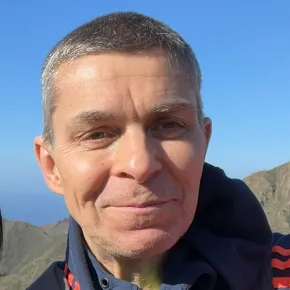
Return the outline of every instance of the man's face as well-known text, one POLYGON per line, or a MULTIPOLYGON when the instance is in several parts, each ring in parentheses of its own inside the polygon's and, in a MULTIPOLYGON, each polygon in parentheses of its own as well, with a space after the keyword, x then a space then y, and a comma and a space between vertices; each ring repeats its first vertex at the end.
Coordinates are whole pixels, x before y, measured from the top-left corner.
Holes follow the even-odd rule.
POLYGON ((36 141, 36 152, 46 180, 52 190, 64 196, 68 211, 80 225, 89 244, 93 244, 112 254, 127 257, 139 257, 158 254, 164 252, 174 245, 186 231, 194 218, 205 154, 212 127, 208 119, 202 127, 198 121, 198 115, 194 90, 192 83, 185 75, 177 64, 169 64, 167 56, 159 51, 145 55, 107 54, 80 57, 68 66, 61 65, 56 86, 57 107, 53 115, 54 149, 50 150, 38 137, 36 141))

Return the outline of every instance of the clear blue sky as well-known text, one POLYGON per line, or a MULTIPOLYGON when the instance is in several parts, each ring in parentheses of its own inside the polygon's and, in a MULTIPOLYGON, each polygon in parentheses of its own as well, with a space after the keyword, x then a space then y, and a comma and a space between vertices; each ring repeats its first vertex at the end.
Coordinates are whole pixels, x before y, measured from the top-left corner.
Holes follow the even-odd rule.
MULTIPOLYGON (((55 0, 45 1, 33 0, 19 1, 0 1, 0 93, 1 103, 0 126, 1 135, 0 206, 11 216, 11 212, 20 211, 19 202, 37 196, 35 207, 51 194, 46 189, 33 154, 33 137, 41 133, 42 127, 40 82, 40 71, 44 58, 55 43, 74 28, 97 16, 114 11, 137 11, 154 17, 168 24, 175 29, 190 43, 198 58, 203 74, 203 96, 206 114, 213 119, 213 134, 207 158, 208 161, 223 168, 229 176, 242 178, 255 171, 274 167, 290 160, 290 0, 284 0, 208 1, 173 1, 163 0, 129 1, 55 0)), ((51 207, 47 206, 47 211, 51 211, 51 207)))

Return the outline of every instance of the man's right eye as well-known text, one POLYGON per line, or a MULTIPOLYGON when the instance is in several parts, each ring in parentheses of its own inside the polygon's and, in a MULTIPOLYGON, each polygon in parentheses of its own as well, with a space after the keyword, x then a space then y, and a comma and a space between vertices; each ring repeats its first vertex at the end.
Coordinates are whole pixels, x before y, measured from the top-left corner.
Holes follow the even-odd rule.
POLYGON ((97 130, 88 132, 82 136, 79 140, 80 144, 81 144, 86 147, 87 146, 90 148, 102 148, 108 146, 114 141, 117 136, 117 134, 112 130, 104 128, 100 128, 97 130))
POLYGON ((113 134, 107 132, 101 131, 97 131, 99 132, 94 132, 91 134, 90 134, 89 138, 93 140, 100 140, 105 138, 109 138, 113 136, 113 134))

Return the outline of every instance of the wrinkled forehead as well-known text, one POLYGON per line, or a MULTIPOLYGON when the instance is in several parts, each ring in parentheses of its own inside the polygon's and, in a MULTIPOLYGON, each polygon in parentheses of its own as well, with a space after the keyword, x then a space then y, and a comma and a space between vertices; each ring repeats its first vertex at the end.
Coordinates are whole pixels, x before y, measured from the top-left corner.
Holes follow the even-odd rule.
POLYGON ((191 103, 193 107, 196 106, 196 98, 195 89, 191 80, 178 61, 171 62, 167 55, 161 52, 147 54, 114 54, 90 55, 81 57, 68 64, 65 63, 59 67, 58 79, 56 85, 57 107, 61 106, 64 110, 62 114, 72 115, 79 110, 85 111, 96 110, 117 112, 121 110, 127 110, 128 113, 131 107, 138 111, 151 111, 150 107, 163 106, 167 103, 191 103))
POLYGON ((58 87, 63 83, 74 80, 79 80, 80 82, 89 78, 94 77, 94 81, 111 79, 115 77, 136 77, 152 77, 150 78, 158 77, 160 78, 177 77, 181 80, 192 80, 192 85, 199 86, 194 81, 196 78, 194 71, 184 60, 173 56, 162 50, 155 50, 145 51, 138 53, 134 52, 130 53, 115 53, 97 54, 85 55, 69 61, 64 61, 58 66, 57 73, 57 77, 55 80, 56 87, 58 87), (92 65, 93 62, 98 64, 97 67, 92 65))

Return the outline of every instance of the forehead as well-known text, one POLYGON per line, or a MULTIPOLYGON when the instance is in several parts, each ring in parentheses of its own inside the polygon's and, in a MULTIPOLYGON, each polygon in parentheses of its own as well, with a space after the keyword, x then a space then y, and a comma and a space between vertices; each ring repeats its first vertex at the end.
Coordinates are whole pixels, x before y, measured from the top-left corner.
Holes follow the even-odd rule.
POLYGON ((64 62, 60 65, 58 70, 59 80, 69 77, 81 78, 86 76, 90 76, 93 71, 95 80, 99 79, 100 80, 109 79, 117 75, 125 77, 133 77, 131 76, 141 77, 166 76, 181 75, 185 77, 185 73, 179 61, 175 58, 170 59, 167 53, 161 50, 152 50, 152 51, 136 53, 118 53, 96 54, 82 56, 69 63, 64 62))
POLYGON ((195 104, 195 99, 194 88, 189 78, 177 61, 170 62, 167 54, 160 51, 156 51, 149 54, 113 54, 91 55, 81 57, 69 64, 64 63, 59 67, 56 85, 57 107, 56 111, 63 110, 62 114, 70 115, 79 110, 90 110, 94 109, 103 110, 125 110, 132 106, 138 111, 155 104, 182 98, 195 104))

